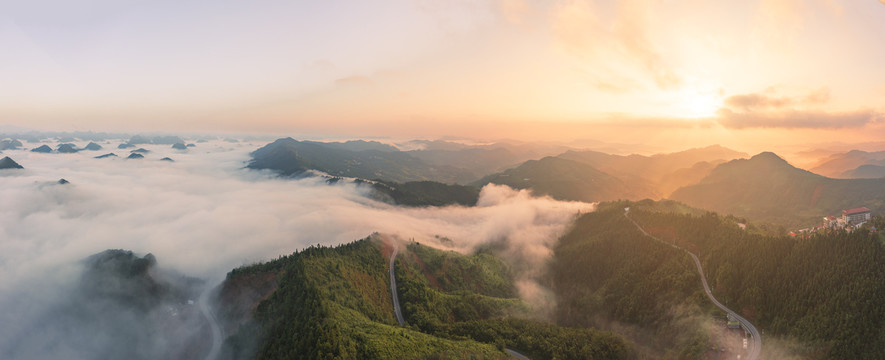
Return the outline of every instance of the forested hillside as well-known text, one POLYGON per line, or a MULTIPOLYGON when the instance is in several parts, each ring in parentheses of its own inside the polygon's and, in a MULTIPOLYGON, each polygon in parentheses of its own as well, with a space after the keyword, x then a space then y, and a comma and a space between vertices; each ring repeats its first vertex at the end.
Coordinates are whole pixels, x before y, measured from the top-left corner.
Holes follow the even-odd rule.
MULTIPOLYGON (((752 234, 740 229, 732 217, 722 217, 712 213, 701 216, 682 215, 645 210, 634 204, 630 212, 633 219, 654 235, 695 251, 700 257, 714 294, 722 302, 726 302, 766 333, 762 338, 794 339, 798 344, 792 351, 803 358, 818 359, 880 359, 885 348, 885 267, 885 251, 878 236, 862 231, 850 233, 840 232, 816 235, 807 238, 773 237, 752 234)), ((773 348, 763 346, 763 358, 773 358, 773 348)), ((628 277, 625 282, 634 282, 628 277)))
POLYGON ((698 359, 711 345, 706 329, 710 312, 700 286, 700 280, 690 257, 682 251, 645 237, 624 215, 623 206, 603 204, 597 212, 585 214, 579 218, 571 231, 564 236, 556 247, 551 266, 551 283, 559 301, 556 316, 557 322, 566 326, 602 328, 624 333, 634 344, 643 359, 698 359))
POLYGON ((781 224, 785 226, 796 227, 818 224, 821 218, 828 215, 838 215, 841 210, 866 206, 874 211, 885 210, 885 179, 831 179, 794 167, 773 153, 761 153, 749 159, 735 160, 718 166, 698 184, 681 188, 673 193, 670 198, 693 206, 725 214, 731 214, 756 220, 781 224))
MULTIPOLYGON (((394 243, 374 237, 333 248, 312 247, 270 262, 236 269, 229 274, 222 292, 222 299, 237 299, 229 292, 247 292, 266 286, 260 282, 243 282, 238 279, 278 278, 276 289, 263 296, 252 297, 254 321, 240 321, 239 330, 225 341, 224 359, 332 358, 508 358, 503 348, 515 348, 533 358, 587 359, 626 359, 631 357, 628 347, 618 336, 589 329, 569 329, 531 319, 528 307, 517 298, 508 266, 499 259, 489 254, 466 256, 451 252, 444 252, 414 243, 401 250, 395 268, 399 281, 397 286, 407 326, 403 328, 396 324, 389 287, 387 261, 394 243), (239 290, 226 285, 240 283, 239 290)), ((229 304, 222 300, 221 309, 250 308, 250 304, 229 304)), ((229 316, 236 316, 237 311, 222 311, 229 316)), ((235 323, 237 319, 223 319, 228 323, 235 323)))

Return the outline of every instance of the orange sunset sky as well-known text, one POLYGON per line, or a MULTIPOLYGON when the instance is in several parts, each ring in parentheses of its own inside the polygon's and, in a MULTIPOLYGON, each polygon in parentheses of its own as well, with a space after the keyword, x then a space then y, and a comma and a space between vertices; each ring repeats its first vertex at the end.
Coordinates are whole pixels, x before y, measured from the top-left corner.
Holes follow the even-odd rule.
POLYGON ((208 131, 352 136, 505 138, 566 141, 592 139, 680 148, 718 143, 747 150, 831 142, 857 143, 885 140, 885 4, 876 0, 625 1, 431 0, 399 1, 67 0, 0 2, 0 124, 47 130, 138 131, 208 131))

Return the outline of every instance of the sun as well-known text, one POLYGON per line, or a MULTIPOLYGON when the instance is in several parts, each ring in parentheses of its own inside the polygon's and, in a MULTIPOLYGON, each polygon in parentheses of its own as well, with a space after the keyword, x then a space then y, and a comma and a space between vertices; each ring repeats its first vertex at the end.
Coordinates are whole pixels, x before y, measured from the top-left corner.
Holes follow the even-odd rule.
POLYGON ((681 111, 683 116, 691 118, 699 118, 712 117, 721 106, 721 99, 717 94, 693 92, 684 94, 680 105, 681 111))

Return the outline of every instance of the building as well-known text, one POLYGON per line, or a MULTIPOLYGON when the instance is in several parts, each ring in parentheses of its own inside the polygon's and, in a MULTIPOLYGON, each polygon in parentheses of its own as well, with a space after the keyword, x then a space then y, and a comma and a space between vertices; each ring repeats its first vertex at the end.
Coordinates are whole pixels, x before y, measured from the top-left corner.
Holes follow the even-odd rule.
POLYGON ((828 216, 823 218, 823 226, 826 228, 834 228, 843 226, 840 223, 842 219, 838 218, 834 216, 828 216))
POLYGON ((865 207, 861 207, 852 209, 842 210, 842 218, 845 223, 856 226, 865 223, 871 219, 871 210, 865 207))

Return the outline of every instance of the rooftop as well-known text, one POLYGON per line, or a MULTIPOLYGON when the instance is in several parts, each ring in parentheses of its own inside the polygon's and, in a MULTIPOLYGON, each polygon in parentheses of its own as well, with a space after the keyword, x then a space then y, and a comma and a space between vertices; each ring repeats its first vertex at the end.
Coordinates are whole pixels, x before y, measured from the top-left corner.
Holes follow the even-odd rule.
POLYGON ((845 210, 842 211, 843 215, 852 215, 861 213, 870 212, 871 210, 865 207, 859 207, 861 208, 857 208, 845 210))

